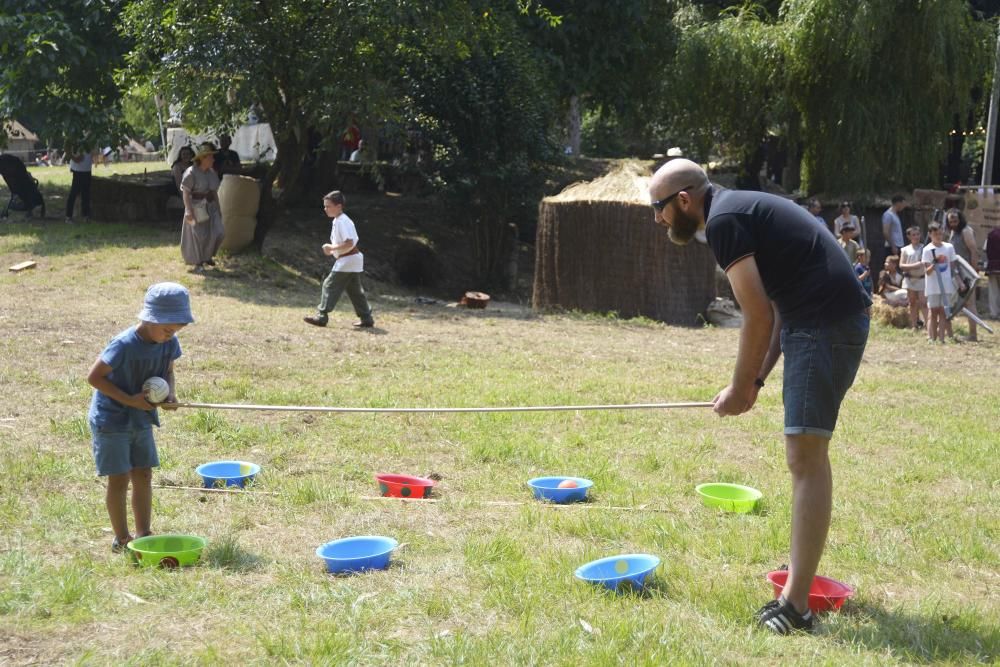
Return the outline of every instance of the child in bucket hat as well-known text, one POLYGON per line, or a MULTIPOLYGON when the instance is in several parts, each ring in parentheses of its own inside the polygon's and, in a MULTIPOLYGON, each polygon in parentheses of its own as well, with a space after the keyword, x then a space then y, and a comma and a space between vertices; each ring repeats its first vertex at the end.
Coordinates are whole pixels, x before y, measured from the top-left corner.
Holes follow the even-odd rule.
POLYGON ((188 290, 180 284, 165 282, 152 285, 146 292, 138 323, 115 336, 94 362, 87 379, 94 390, 88 416, 92 439, 92 447, 98 474, 107 477, 106 505, 114 534, 113 551, 121 551, 132 538, 128 528, 126 506, 128 487, 131 482, 133 516, 137 538, 151 534, 152 468, 159 464, 152 427, 160 425, 156 405, 149 402, 143 388, 144 382, 152 376, 165 379, 169 387, 166 403, 176 403, 174 361, 182 355, 176 332, 193 321, 188 290))

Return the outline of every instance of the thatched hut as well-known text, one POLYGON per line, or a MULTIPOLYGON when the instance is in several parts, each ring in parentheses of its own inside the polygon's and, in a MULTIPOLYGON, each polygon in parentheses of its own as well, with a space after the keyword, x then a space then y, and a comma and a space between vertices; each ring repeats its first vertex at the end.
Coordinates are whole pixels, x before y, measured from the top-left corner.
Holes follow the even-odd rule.
POLYGON ((558 195, 543 199, 540 206, 536 245, 536 259, 533 304, 537 309, 560 308, 596 312, 614 312, 623 317, 643 316, 673 324, 694 326, 716 295, 714 257, 706 245, 696 242, 683 246, 673 245, 664 229, 655 224, 647 190, 650 168, 649 163, 623 162, 615 171, 597 180, 570 186, 558 195))

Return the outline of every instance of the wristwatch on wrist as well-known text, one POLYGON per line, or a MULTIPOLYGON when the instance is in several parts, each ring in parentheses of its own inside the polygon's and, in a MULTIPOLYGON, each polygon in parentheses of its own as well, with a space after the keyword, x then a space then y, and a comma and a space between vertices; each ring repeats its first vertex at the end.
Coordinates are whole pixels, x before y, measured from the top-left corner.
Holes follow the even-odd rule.
POLYGON ((757 377, 754 381, 754 385, 759 388, 764 388, 765 384, 763 380, 759 377, 757 377))

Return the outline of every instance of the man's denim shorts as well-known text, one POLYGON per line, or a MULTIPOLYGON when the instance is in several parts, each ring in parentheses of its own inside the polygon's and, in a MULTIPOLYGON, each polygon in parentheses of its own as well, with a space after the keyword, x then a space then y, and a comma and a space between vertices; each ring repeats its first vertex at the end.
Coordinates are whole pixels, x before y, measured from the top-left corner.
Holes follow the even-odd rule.
POLYGON ((784 359, 783 398, 785 414, 784 434, 788 435, 809 434, 831 437, 835 428, 841 403, 847 391, 853 383, 863 355, 869 331, 870 317, 863 311, 835 323, 807 328, 788 326, 781 330, 781 347, 784 359))
POLYGON ((102 427, 91 423, 93 453, 97 469, 98 475, 103 476, 124 474, 136 469, 156 467, 159 463, 152 427, 141 429, 132 429, 117 427, 102 427))

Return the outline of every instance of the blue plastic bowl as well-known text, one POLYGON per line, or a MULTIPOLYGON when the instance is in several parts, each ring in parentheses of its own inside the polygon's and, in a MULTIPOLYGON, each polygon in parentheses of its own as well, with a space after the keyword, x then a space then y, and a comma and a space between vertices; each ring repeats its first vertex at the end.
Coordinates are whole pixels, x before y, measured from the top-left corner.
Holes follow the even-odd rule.
POLYGON ((583 478, 560 476, 550 476, 531 479, 526 483, 533 489, 535 499, 545 500, 557 503, 566 503, 577 502, 585 500, 589 489, 594 484, 591 480, 583 478), (574 480, 578 486, 574 488, 558 488, 560 483, 566 480, 574 480))
POLYGON ((216 461, 203 464, 196 468, 196 472, 202 476, 204 487, 211 488, 225 486, 243 487, 247 482, 252 482, 261 469, 257 464, 240 461, 216 461))
POLYGON ((612 590, 617 591, 620 584, 628 581, 634 588, 642 588, 645 580, 660 564, 660 559, 656 556, 645 554, 623 554, 593 561, 578 568, 574 573, 577 578, 596 585, 602 585, 612 590))
POLYGON ((333 573, 348 573, 384 569, 388 567, 392 551, 398 546, 398 542, 394 539, 388 537, 374 536, 358 536, 335 540, 327 543, 317 548, 316 554, 325 561, 328 572, 333 573))

